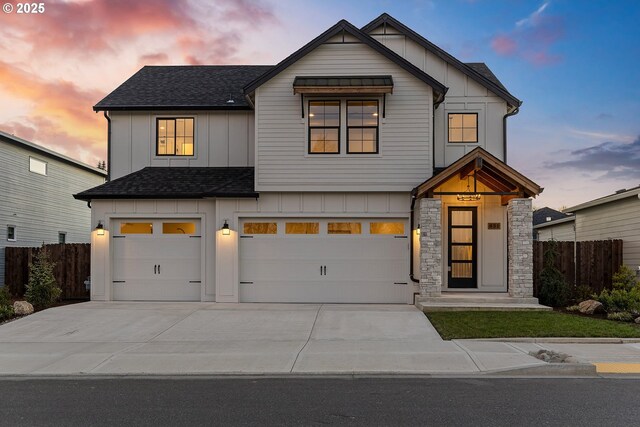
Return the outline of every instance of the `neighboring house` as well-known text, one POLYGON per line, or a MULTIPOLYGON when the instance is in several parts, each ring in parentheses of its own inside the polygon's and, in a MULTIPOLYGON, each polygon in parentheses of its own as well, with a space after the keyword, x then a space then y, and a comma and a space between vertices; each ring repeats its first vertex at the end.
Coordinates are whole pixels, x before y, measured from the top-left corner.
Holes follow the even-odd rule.
POLYGON ((74 200, 73 194, 91 187, 105 182, 106 172, 4 132, 0 131, 0 285, 4 284, 5 274, 5 248, 39 246, 45 243, 89 243, 88 233, 91 229, 91 213, 85 202, 74 200))
POLYGON ((545 239, 539 239, 539 230, 536 226, 558 220, 565 220, 555 223, 559 226, 548 229, 551 234, 550 237, 556 240, 567 240, 567 236, 571 236, 571 240, 573 240, 574 231, 573 228, 573 217, 569 214, 552 209, 548 207, 544 207, 536 210, 533 213, 533 224, 534 228, 533 232, 534 240, 549 240, 547 231, 543 231, 542 233, 545 239), (558 225, 563 223, 563 226, 558 225))
POLYGON ((504 297, 532 297, 532 218, 531 199, 543 189, 507 165, 506 119, 517 112, 521 102, 511 95, 484 63, 462 63, 385 13, 361 29, 342 20, 275 66, 146 66, 93 107, 104 112, 109 124, 110 182, 75 196, 92 203, 93 241, 91 294, 93 300, 184 300, 230 302, 314 302, 413 303, 414 299, 440 297, 443 291, 494 292, 504 297))
POLYGON ((629 189, 619 190, 613 194, 564 209, 573 216, 533 226, 539 236, 539 240, 581 241, 617 239, 623 240, 623 259, 625 264, 635 270, 640 270, 640 186, 629 189))

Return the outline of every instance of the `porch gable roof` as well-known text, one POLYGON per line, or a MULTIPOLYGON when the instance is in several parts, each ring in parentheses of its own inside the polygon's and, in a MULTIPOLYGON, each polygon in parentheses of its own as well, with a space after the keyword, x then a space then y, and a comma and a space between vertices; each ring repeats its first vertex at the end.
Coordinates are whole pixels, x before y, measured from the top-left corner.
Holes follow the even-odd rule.
POLYGON ((499 195, 517 197, 534 197, 542 192, 544 189, 479 146, 440 172, 413 189, 412 194, 417 198, 432 197, 436 188, 458 174, 461 179, 473 175, 479 181, 499 195))

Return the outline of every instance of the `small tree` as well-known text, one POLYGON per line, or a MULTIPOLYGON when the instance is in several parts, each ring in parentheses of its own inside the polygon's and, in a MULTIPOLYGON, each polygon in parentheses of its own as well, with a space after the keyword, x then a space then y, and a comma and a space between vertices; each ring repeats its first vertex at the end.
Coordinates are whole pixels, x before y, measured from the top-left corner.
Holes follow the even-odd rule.
POLYGON ((53 272, 55 265, 50 259, 49 253, 43 245, 41 250, 34 258, 34 262, 29 265, 29 276, 28 283, 25 294, 26 300, 39 309, 47 308, 59 299, 62 291, 57 285, 53 272))
POLYGON ((636 277, 635 273, 632 269, 625 265, 621 265, 619 269, 612 277, 612 285, 613 289, 621 289, 629 291, 636 287, 640 286, 640 283, 636 277))
POLYGON ((570 289, 564 278, 563 274, 555 267, 555 263, 557 256, 557 243, 549 240, 547 249, 544 254, 544 266, 540 276, 540 284, 539 297, 540 303, 546 305, 554 307, 562 307, 566 304, 570 296, 570 289))

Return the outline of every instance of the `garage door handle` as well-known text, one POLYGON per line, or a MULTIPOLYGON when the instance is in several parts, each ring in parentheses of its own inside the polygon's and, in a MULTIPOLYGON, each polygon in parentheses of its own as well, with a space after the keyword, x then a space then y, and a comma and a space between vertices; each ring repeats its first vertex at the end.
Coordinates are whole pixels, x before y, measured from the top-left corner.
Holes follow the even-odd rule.
POLYGON ((320 266, 320 274, 323 275, 323 266, 320 266))
POLYGON ((325 265, 324 268, 324 275, 326 276, 327 267, 325 265))
POLYGON ((161 270, 160 272, 160 264, 159 266, 158 264, 157 269, 158 274, 160 274, 161 270))
POLYGON ((157 274, 157 265, 154 265, 154 274, 157 274))

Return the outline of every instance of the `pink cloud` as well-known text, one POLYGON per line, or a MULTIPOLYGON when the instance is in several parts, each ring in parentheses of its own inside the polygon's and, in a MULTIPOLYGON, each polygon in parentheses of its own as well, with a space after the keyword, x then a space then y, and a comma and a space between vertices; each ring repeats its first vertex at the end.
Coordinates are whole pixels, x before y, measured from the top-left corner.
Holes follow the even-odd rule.
POLYGON ((512 38, 508 36, 504 35, 499 35, 494 37, 491 41, 491 46, 494 51, 500 55, 507 56, 513 55, 517 49, 517 42, 512 38))
POLYGON ((536 66, 549 66, 562 61, 562 55, 550 53, 555 44, 564 37, 564 23, 562 19, 556 16, 545 15, 550 3, 546 2, 527 17, 516 22, 514 28, 509 32, 496 35, 491 41, 491 47, 496 54, 503 56, 512 56, 520 58, 536 66))

